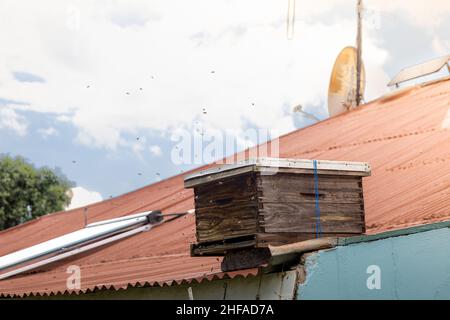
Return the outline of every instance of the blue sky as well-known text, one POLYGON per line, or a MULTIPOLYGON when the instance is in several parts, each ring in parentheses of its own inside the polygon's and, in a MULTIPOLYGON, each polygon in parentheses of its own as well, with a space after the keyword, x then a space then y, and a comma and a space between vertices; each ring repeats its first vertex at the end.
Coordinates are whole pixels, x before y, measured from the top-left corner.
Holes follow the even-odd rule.
MULTIPOLYGON (((336 56, 343 47, 355 44, 355 8, 352 1, 297 0, 295 35, 291 42, 286 39, 287 1, 252 0, 180 1, 44 1, 37 4, 27 2, 28 11, 24 11, 22 1, 5 0, 0 5, 0 37, 5 45, 1 50, 0 83, 0 153, 24 156, 38 166, 58 167, 81 188, 100 193, 103 198, 121 194, 195 167, 199 163, 175 164, 171 155, 178 142, 173 140, 180 130, 195 135, 200 125, 205 132, 217 130, 235 137, 238 150, 247 146, 245 131, 250 128, 263 128, 279 135, 312 123, 291 111, 300 103, 308 111, 323 119, 327 117, 326 99, 329 76, 336 56)), ((433 0, 433 8, 424 0, 402 1, 366 0, 364 55, 367 72, 367 101, 388 92, 387 83, 401 68, 450 53, 450 1, 433 0)))

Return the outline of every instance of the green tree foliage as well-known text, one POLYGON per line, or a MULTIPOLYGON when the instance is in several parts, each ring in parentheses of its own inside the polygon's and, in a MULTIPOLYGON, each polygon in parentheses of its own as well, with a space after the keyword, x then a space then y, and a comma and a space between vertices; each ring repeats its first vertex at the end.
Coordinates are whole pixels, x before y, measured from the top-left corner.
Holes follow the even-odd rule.
POLYGON ((41 168, 36 168, 21 157, 17 157, 13 158, 7 155, 0 155, 0 230, 12 227, 16 225, 43 215, 49 213, 62 210, 70 203, 70 198, 66 193, 73 185, 62 173, 45 167, 41 168))

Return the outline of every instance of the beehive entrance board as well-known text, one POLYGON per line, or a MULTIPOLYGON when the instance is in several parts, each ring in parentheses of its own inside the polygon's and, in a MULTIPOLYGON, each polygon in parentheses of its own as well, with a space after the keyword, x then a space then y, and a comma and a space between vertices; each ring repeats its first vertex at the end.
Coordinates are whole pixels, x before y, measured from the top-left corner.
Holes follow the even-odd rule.
POLYGON ((261 248, 270 245, 281 245, 316 238, 317 225, 320 221, 321 236, 350 236, 365 233, 364 204, 362 182, 362 178, 370 175, 370 166, 366 163, 323 161, 316 161, 317 171, 314 170, 314 162, 310 160, 260 158, 233 165, 225 165, 185 177, 185 187, 194 188, 195 200, 197 244, 192 246, 191 255, 223 255, 227 252, 249 248, 261 248), (315 171, 318 177, 318 191, 316 196, 315 187, 315 171), (317 215, 316 204, 317 198, 320 206, 320 220, 317 215))

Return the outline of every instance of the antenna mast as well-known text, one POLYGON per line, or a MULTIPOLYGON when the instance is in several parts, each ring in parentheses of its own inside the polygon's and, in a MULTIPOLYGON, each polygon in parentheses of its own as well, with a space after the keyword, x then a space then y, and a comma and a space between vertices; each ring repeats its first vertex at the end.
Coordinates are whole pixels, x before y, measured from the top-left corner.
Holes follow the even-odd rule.
POLYGON ((362 60, 362 29, 363 7, 363 2, 362 0, 358 0, 357 7, 358 26, 357 35, 357 73, 356 78, 357 76, 356 91, 356 104, 358 107, 361 103, 362 98, 361 87, 361 82, 362 60))
POLYGON ((295 17, 295 4, 296 0, 288 0, 288 7, 287 26, 287 36, 288 40, 293 40, 294 35, 295 17))

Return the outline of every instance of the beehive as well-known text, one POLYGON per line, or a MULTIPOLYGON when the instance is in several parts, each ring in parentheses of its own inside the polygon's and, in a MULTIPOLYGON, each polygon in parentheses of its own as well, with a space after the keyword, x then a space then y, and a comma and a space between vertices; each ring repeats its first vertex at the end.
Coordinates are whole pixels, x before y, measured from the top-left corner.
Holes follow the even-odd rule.
POLYGON ((365 233, 364 203, 362 178, 370 175, 370 166, 366 163, 261 158, 230 165, 224 165, 185 177, 185 187, 194 188, 195 198, 196 235, 198 243, 193 246, 191 251, 192 255, 223 255, 230 251, 286 244, 325 236, 350 236, 365 233))

